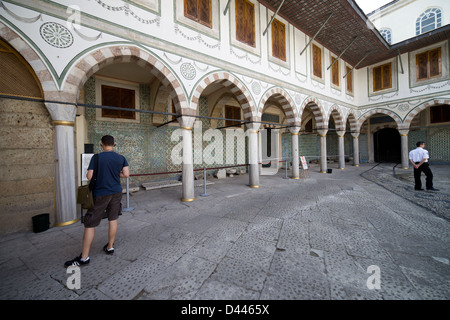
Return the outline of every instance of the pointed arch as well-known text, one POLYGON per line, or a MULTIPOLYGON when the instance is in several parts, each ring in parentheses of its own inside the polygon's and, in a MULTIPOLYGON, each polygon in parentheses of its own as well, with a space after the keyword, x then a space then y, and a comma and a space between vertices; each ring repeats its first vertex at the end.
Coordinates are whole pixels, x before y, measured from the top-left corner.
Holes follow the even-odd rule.
POLYGON ((404 120, 404 127, 409 128, 413 119, 422 111, 429 107, 436 105, 445 104, 450 104, 450 99, 449 97, 446 97, 442 98, 436 98, 425 102, 414 107, 407 115, 404 120))
POLYGON ((127 44, 125 45, 113 45, 101 47, 87 53, 72 66, 68 73, 63 87, 65 92, 73 96, 78 97, 80 91, 87 79, 100 69, 108 65, 121 62, 134 63, 147 70, 157 77, 165 87, 169 89, 170 95, 174 102, 176 110, 182 114, 191 115, 196 112, 188 106, 186 95, 182 87, 180 82, 174 74, 163 62, 153 55, 142 48, 134 45, 127 44))
POLYGON ((327 124, 332 116, 335 124, 336 130, 341 130, 345 131, 345 123, 343 120, 342 112, 337 104, 333 104, 329 111, 328 119, 327 124))
POLYGON ((372 115, 380 113, 383 114, 390 116, 395 121, 397 125, 397 129, 402 129, 404 126, 402 121, 400 117, 395 113, 394 112, 379 108, 378 108, 365 112, 367 113, 362 114, 358 120, 358 124, 357 129, 359 132, 364 122, 372 116, 372 115))
POLYGON ((239 79, 230 73, 225 71, 220 71, 209 74, 200 80, 193 91, 193 94, 191 98, 191 107, 193 110, 197 110, 200 96, 209 84, 217 83, 229 89, 231 93, 235 96, 241 107, 244 113, 244 119, 252 121, 260 121, 261 117, 257 112, 256 106, 252 97, 249 91, 239 79))
POLYGON ((310 96, 303 101, 299 109, 299 119, 300 117, 300 120, 304 110, 308 105, 310 107, 314 115, 316 123, 317 128, 320 129, 326 129, 328 128, 328 124, 325 120, 324 114, 324 109, 319 99, 318 99, 314 97, 310 96))
POLYGON ((297 113, 294 107, 295 105, 289 94, 281 88, 274 87, 266 91, 260 101, 258 108, 258 113, 261 115, 266 102, 271 98, 275 99, 281 106, 283 111, 286 115, 287 123, 300 126, 300 121, 298 117, 297 113))

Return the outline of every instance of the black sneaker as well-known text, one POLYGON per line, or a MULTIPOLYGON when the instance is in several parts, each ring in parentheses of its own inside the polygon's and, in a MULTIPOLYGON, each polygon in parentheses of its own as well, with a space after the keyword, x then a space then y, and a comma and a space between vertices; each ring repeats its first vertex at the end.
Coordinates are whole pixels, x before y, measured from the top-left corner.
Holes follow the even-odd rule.
POLYGON ((80 266, 89 264, 90 260, 88 257, 87 260, 83 261, 81 259, 81 253, 80 256, 77 257, 72 260, 66 261, 64 265, 66 268, 70 266, 80 266))
POLYGON ((108 243, 103 247, 103 251, 105 252, 109 255, 115 254, 114 253, 114 248, 108 249, 107 246, 108 248, 108 243))

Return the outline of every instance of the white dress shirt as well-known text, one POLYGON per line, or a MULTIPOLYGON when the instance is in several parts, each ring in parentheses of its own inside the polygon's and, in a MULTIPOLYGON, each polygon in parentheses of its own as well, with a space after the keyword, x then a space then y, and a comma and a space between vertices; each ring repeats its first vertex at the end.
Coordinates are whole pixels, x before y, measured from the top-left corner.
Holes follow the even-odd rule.
POLYGON ((425 162, 428 162, 429 156, 429 155, 428 151, 420 147, 417 147, 417 148, 409 152, 409 159, 410 159, 414 162, 420 162, 423 160, 421 159, 426 159, 425 162))

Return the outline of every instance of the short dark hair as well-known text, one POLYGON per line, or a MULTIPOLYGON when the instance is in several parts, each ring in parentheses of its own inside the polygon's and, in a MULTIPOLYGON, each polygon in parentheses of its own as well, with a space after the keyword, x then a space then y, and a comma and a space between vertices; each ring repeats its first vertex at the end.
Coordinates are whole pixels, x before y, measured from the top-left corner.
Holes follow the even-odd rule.
POLYGON ((426 142, 422 141, 419 141, 416 143, 416 147, 421 147, 419 146, 423 144, 426 142))
POLYGON ((102 145, 103 144, 105 146, 114 146, 115 144, 114 137, 113 137, 110 135, 106 135, 101 138, 102 145))

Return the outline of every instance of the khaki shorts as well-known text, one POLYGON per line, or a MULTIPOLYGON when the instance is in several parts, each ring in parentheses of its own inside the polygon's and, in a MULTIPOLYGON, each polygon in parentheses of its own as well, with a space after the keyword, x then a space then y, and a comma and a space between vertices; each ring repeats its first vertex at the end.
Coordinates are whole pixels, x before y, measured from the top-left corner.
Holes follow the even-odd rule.
POLYGON ((101 196, 94 197, 94 207, 88 210, 84 217, 83 222, 86 228, 90 228, 97 227, 104 216, 106 211, 106 215, 109 221, 117 220, 119 216, 121 206, 122 192, 119 193, 101 196))

